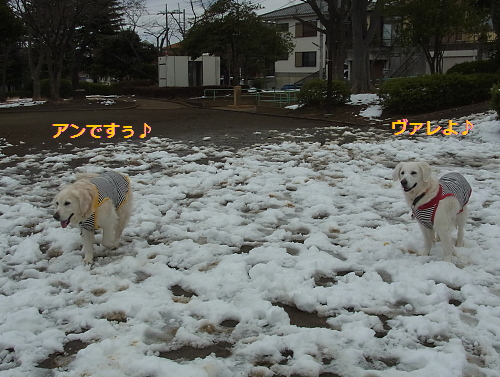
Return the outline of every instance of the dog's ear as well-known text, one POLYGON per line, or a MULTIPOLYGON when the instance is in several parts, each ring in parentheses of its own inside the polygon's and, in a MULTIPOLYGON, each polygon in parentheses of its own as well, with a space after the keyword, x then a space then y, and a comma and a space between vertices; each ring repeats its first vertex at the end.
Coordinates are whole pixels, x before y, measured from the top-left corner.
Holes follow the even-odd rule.
POLYGON ((93 208, 93 203, 94 197, 92 194, 91 188, 87 189, 83 189, 79 191, 78 195, 78 199, 80 212, 83 218, 85 218, 89 217, 92 213, 94 209, 93 208))
POLYGON ((427 183, 428 182, 430 181, 431 174, 431 170, 430 165, 426 162, 421 162, 420 161, 419 166, 422 172, 422 177, 423 181, 427 183))
POLYGON ((392 177, 393 181, 397 181, 399 177, 400 172, 403 165, 403 164, 401 161, 395 168, 393 172, 392 177))

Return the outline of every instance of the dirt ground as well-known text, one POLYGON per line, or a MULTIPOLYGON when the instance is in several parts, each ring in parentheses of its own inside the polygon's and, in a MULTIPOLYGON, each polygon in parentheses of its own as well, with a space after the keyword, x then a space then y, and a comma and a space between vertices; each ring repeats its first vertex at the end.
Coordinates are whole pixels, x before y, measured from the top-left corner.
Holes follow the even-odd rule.
MULTIPOLYGON (((81 147, 89 147, 124 141, 134 143, 143 142, 146 138, 161 137, 197 145, 207 140, 217 145, 235 149, 271 141, 282 141, 279 133, 301 130, 310 134, 310 139, 320 142, 342 136, 342 132, 335 134, 335 128, 364 133, 369 130, 384 135, 391 135, 391 121, 406 117, 398 114, 384 114, 386 121, 371 124, 365 119, 356 115, 360 110, 359 106, 338 108, 333 115, 327 119, 321 114, 312 112, 295 112, 283 110, 279 115, 258 114, 251 108, 229 110, 193 107, 180 103, 148 99, 124 98, 115 101, 114 105, 106 106, 94 101, 70 101, 60 104, 47 104, 30 107, 0 109, 0 136, 11 145, 1 150, 6 155, 22 155, 43 150, 58 150, 67 152, 76 146, 81 147), (109 138, 105 129, 95 131, 95 137, 91 137, 89 125, 112 125, 117 125, 114 136, 109 138), (53 124, 71 125, 56 138, 59 128, 53 124), (151 128, 143 139, 139 135, 148 130, 145 124, 151 128), (130 138, 124 138, 132 133, 124 128, 131 128, 134 133, 130 138), (84 134, 72 138, 81 132, 84 134)), ((453 119, 489 109, 487 102, 474 105, 411 117, 412 121, 424 120, 453 119)))

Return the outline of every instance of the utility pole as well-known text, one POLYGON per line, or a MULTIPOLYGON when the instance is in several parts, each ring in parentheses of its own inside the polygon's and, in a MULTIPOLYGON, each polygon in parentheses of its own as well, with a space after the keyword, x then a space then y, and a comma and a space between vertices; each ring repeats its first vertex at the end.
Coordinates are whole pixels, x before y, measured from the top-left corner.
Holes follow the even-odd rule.
POLYGON ((166 47, 168 48, 170 44, 168 35, 169 31, 168 20, 168 4, 165 4, 165 12, 158 12, 158 15, 165 15, 165 37, 167 42, 167 46, 166 47))
POLYGON ((180 33, 182 36, 182 38, 184 38, 186 31, 186 13, 184 8, 181 12, 180 5, 178 2, 178 9, 169 12, 168 10, 168 6, 166 3, 165 8, 165 12, 160 12, 157 14, 161 15, 165 15, 166 31, 167 45, 169 46, 170 44, 168 35, 169 31, 169 21, 168 16, 171 15, 177 24, 179 28, 180 33), (182 14, 183 15, 183 19, 181 21, 180 15, 182 14), (174 17, 174 15, 178 15, 178 19, 174 17))

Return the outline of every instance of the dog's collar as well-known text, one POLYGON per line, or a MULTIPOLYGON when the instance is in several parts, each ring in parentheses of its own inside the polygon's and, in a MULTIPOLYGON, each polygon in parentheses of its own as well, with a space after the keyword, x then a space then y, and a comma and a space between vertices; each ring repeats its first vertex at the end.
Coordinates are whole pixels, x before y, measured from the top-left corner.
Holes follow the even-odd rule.
POLYGON ((425 190, 424 192, 415 198, 412 203, 412 208, 415 208, 416 204, 425 196, 426 192, 425 190))

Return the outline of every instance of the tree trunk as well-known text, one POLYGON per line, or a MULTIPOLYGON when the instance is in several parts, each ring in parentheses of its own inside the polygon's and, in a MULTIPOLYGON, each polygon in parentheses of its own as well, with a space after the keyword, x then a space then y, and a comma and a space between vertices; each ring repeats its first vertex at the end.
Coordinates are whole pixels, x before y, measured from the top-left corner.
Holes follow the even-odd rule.
POLYGON ((32 36, 28 36, 28 59, 30 71, 32 77, 33 83, 33 92, 32 96, 34 101, 38 101, 42 99, 41 92, 40 74, 44 58, 44 52, 40 49, 38 55, 36 58, 36 65, 35 62, 35 51, 33 47, 32 36))
POLYGON ((73 92, 79 88, 80 75, 80 71, 82 66, 84 55, 84 49, 81 47, 75 50, 74 58, 71 77, 72 83, 72 88, 73 92))
POLYGON ((7 68, 10 52, 13 46, 12 45, 10 46, 5 46, 5 50, 4 54, 0 57, 0 71, 1 69, 0 76, 1 76, 0 81, 0 101, 5 101, 6 99, 6 94, 7 68))
POLYGON ((351 76, 351 89, 352 93, 365 93, 374 91, 374 87, 371 81, 370 56, 370 46, 380 26, 382 11, 385 5, 385 0, 378 0, 373 10, 370 20, 369 27, 367 21, 369 0, 352 0, 351 12, 353 45, 353 58, 351 76))
POLYGON ((49 50, 47 57, 47 62, 48 70, 50 85, 50 94, 49 101, 51 102, 58 103, 62 101, 62 97, 60 96, 61 76, 62 70, 63 54, 54 53, 49 50))
MULTIPOLYGON (((345 23, 347 19, 350 6, 350 0, 326 0, 322 1, 312 0, 301 0, 305 3, 308 3, 317 16, 323 26, 323 29, 315 27, 317 31, 325 33, 327 46, 327 84, 326 109, 326 114, 331 114, 333 106, 333 86, 332 79, 344 79, 344 63, 346 59, 345 28, 345 23), (324 2, 328 6, 324 10, 324 2), (326 10, 328 16, 324 15, 326 10)), ((307 22, 297 17, 298 21, 304 23, 307 22)))

